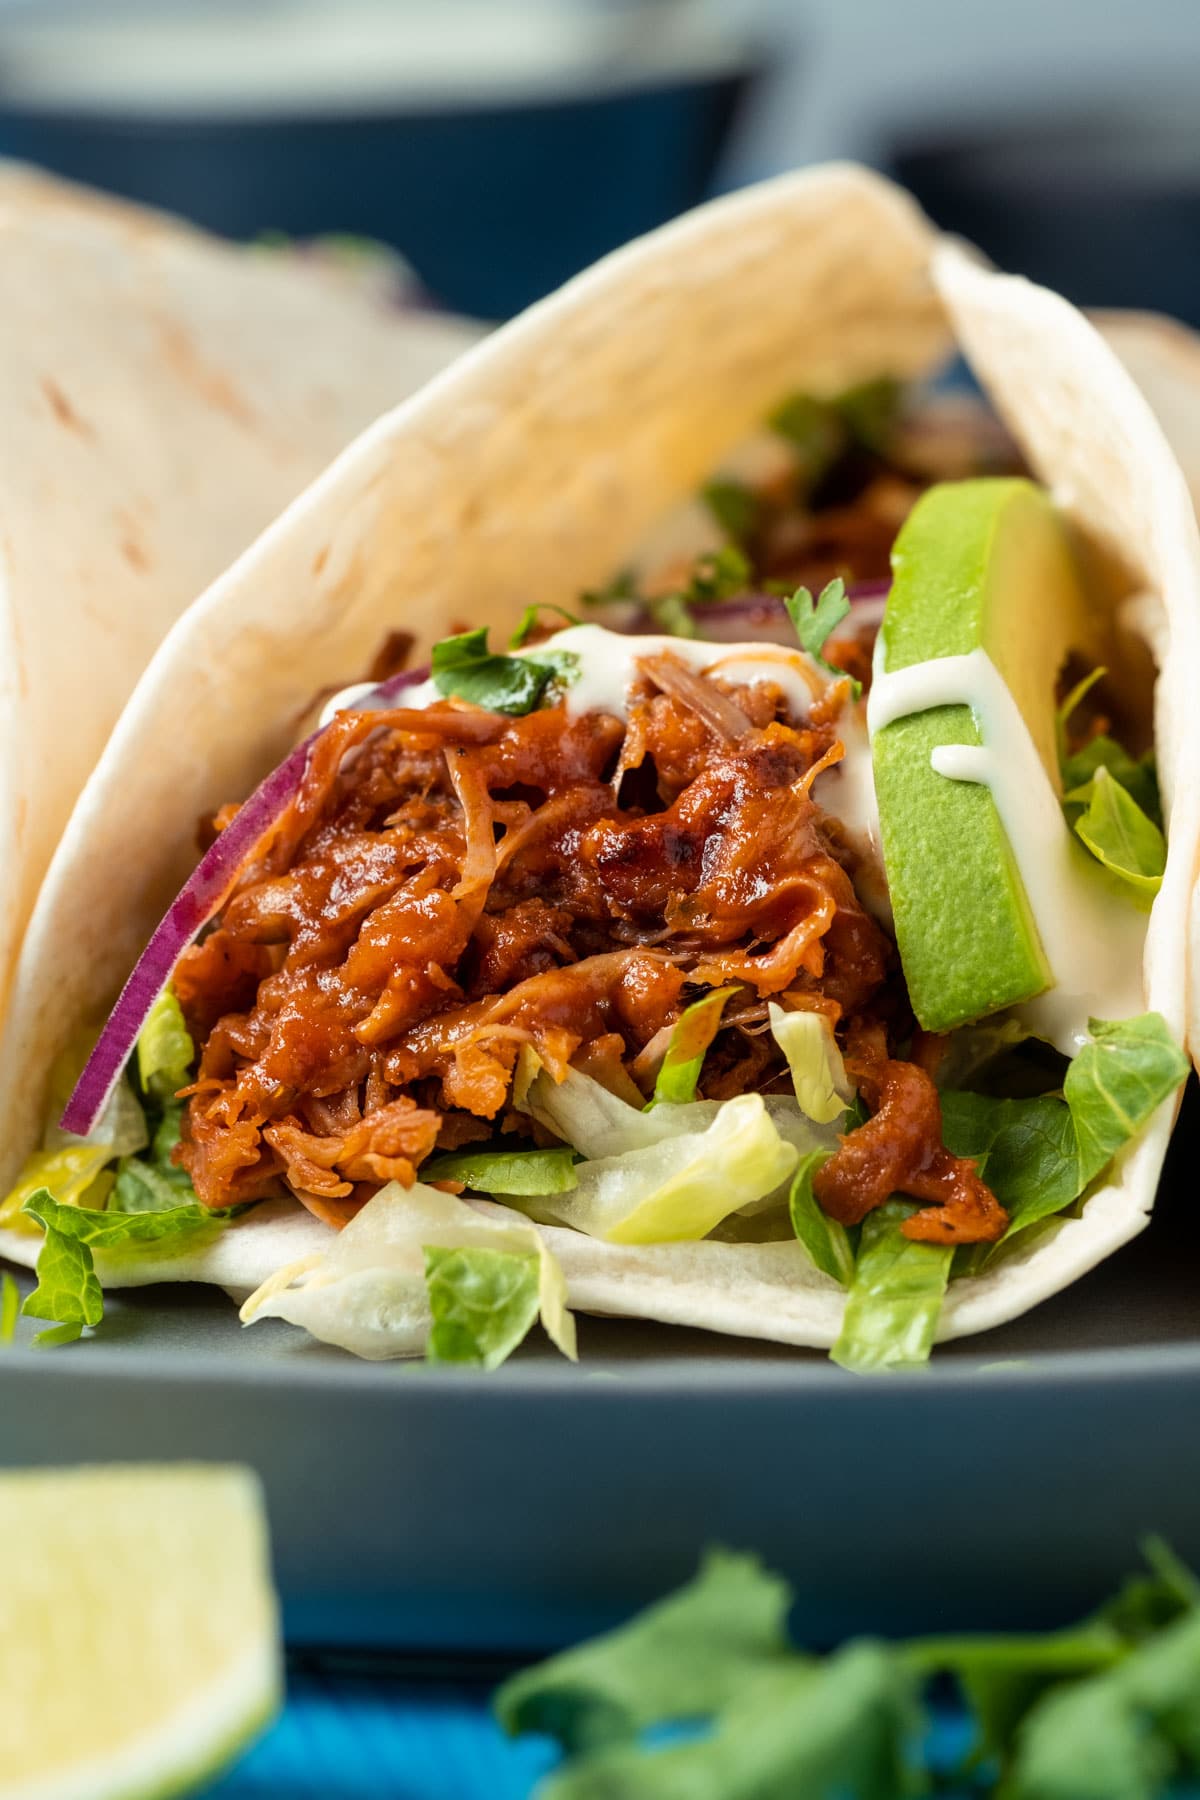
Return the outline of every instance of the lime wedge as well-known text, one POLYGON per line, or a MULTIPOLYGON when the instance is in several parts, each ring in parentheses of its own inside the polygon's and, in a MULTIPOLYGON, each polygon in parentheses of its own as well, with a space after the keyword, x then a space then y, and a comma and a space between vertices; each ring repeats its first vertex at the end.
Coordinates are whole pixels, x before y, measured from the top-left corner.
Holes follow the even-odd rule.
POLYGON ((251 1473, 235 1468, 180 1465, 20 1472, 0 1475, 0 1744, 4 1745, 0 1781, 6 1800, 163 1800, 212 1778, 268 1723, 279 1703, 281 1685, 278 1616, 271 1583, 262 1495, 251 1473))

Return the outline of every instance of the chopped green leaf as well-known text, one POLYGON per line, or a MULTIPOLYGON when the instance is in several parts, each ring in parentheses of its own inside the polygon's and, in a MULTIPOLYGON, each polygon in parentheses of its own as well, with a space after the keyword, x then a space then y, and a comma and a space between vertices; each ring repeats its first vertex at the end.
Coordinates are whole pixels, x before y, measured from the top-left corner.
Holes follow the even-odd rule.
MULTIPOLYGON (((24 1300, 22 1310, 25 1315, 59 1322, 69 1326, 98 1325, 103 1317, 103 1295, 88 1245, 65 1233, 47 1227, 46 1237, 37 1262, 38 1285, 24 1300)), ((29 1201, 26 1209, 39 1218, 39 1198, 55 1209, 55 1204, 47 1194, 29 1201)), ((57 1209, 79 1216, 77 1209, 57 1209)))
POLYGON ((196 1203, 183 1203, 170 1209, 154 1208, 123 1211, 100 1211, 60 1205, 45 1191, 26 1202, 25 1211, 41 1222, 46 1229, 79 1243, 109 1251, 183 1235, 211 1227, 219 1228, 229 1223, 243 1209, 237 1208, 215 1211, 196 1203))
POLYGON ((693 1103, 704 1116, 704 1127, 688 1130, 694 1107, 657 1106, 649 1114, 628 1108, 635 1120, 652 1129, 664 1117, 668 1124, 656 1141, 576 1165, 576 1189, 527 1205, 522 1209, 611 1243, 640 1244, 699 1241, 733 1214, 781 1192, 796 1167, 797 1149, 782 1137, 762 1096, 751 1092, 717 1103, 693 1103), (671 1128, 681 1117, 686 1129, 677 1132, 671 1128))
POLYGON ((76 1342, 82 1335, 83 1325, 79 1323, 67 1323, 47 1328, 35 1334, 31 1341, 33 1348, 47 1348, 76 1342))
MULTIPOLYGON (((803 648, 823 671, 834 679, 847 679, 843 672, 825 660, 822 651, 831 634, 850 611, 850 604, 846 596, 844 581, 839 577, 827 583, 816 602, 808 588, 802 586, 783 602, 803 648)), ((856 698, 861 692, 861 684, 853 679, 851 685, 856 698)))
POLYGON ((621 1744, 591 1754, 551 1778, 541 1791, 544 1800, 801 1800, 900 1800, 921 1790, 908 1753, 922 1722, 913 1681, 901 1663, 882 1644, 854 1643, 815 1667, 801 1663, 749 1682, 718 1718, 710 1736, 656 1750, 621 1744))
POLYGON ((13 1187, 0 1203, 0 1225, 21 1229, 21 1216, 33 1196, 47 1190, 63 1204, 79 1206, 112 1157, 110 1145, 76 1142, 60 1149, 35 1151, 26 1160, 13 1187))
POLYGON ((869 1213, 863 1223, 857 1259, 839 1337, 830 1354, 833 1361, 857 1373, 912 1366, 926 1361, 931 1350, 953 1255, 951 1248, 913 1241, 904 1236, 900 1226, 917 1208, 895 1199, 869 1213))
POLYGON ((707 1052, 719 1028, 724 1007, 737 991, 735 986, 713 992, 686 1008, 673 1028, 667 1050, 656 1080, 654 1095, 648 1106, 662 1104, 685 1104, 694 1100, 699 1079, 707 1052))
POLYGON ((802 1157, 794 1177, 789 1199, 789 1215, 795 1236, 804 1246, 816 1267, 845 1287, 849 1287, 855 1273, 855 1259, 845 1228, 822 1211, 813 1192, 814 1177, 832 1152, 818 1149, 802 1157))
POLYGON ((715 1550, 706 1556, 698 1574, 674 1595, 650 1607, 624 1627, 512 1677, 499 1691, 495 1703, 497 1718, 510 1735, 535 1730, 553 1735, 568 1752, 631 1741, 646 1727, 665 1720, 702 1718, 727 1706, 749 1681, 796 1665, 786 1641, 786 1621, 793 1595, 784 1580, 763 1570, 756 1557, 715 1550))
POLYGON ((1116 1022, 1089 1020, 1092 1039, 1073 1058, 1064 1081, 1064 1094, 1074 1121, 1078 1145, 1081 1190, 1094 1179, 1124 1144, 1133 1138, 1187 1077, 1190 1065, 1160 1014, 1153 1012, 1116 1022))
POLYGON ((20 1292, 13 1276, 6 1271, 0 1274, 0 1347, 7 1347, 13 1342, 17 1320, 20 1310, 20 1292))
POLYGON ((543 602, 532 604, 526 607, 516 628, 509 640, 509 650, 521 649, 533 632, 540 624, 542 614, 548 612, 556 615, 568 625, 576 625, 581 622, 577 616, 565 608, 554 603, 543 602))
POLYGON ((103 1315, 103 1294, 94 1270, 92 1246, 110 1252, 227 1223, 241 1208, 217 1213, 195 1203, 179 1205, 170 1210, 103 1211, 61 1204, 44 1188, 26 1200, 23 1211, 44 1226, 46 1237, 37 1262, 38 1286, 25 1301, 22 1311, 27 1315, 58 1320, 65 1324, 98 1325, 103 1315))
POLYGON ((978 1094, 951 1092, 942 1094, 943 1140, 952 1154, 975 1159, 985 1180, 1011 1217, 1005 1240, 1040 1220, 1069 1206, 1082 1191, 1076 1134, 1069 1107, 1064 1101, 1051 1095, 1020 1099, 996 1099, 978 1094))
POLYGON ((433 684, 442 695, 457 697, 494 712, 518 716, 527 714, 539 707, 551 682, 570 680, 578 667, 577 659, 569 653, 548 652, 542 655, 499 655, 488 650, 488 629, 484 627, 444 640, 434 646, 431 661, 433 684))
POLYGON ((741 483, 726 479, 719 479, 708 482, 701 491, 701 498, 717 523, 736 544, 744 543, 756 530, 762 511, 761 501, 754 491, 741 483))
POLYGON ((1200 1767, 1200 1716, 1195 1701, 1200 1688, 1200 1613, 1192 1612, 1165 1628, 1106 1672, 1052 1690, 1036 1704, 1020 1726, 1012 1769, 1003 1789, 1007 1800, 1154 1800, 1173 1776, 1200 1767))
POLYGON ((975 1758, 1008 1757, 1022 1719, 1052 1684, 1108 1668, 1123 1655, 1125 1647, 1118 1631, 1101 1619, 1092 1619, 1062 1631, 1045 1634, 1005 1634, 919 1639, 904 1648, 905 1660, 922 1675, 953 1674, 974 1713, 980 1733, 975 1758))
POLYGON ((145 1094, 161 1106, 173 1100, 177 1091, 190 1083, 195 1047, 187 1030, 178 1000, 168 985, 157 998, 138 1037, 136 1051, 138 1079, 145 1094))
POLYGON ((1161 828, 1163 821, 1154 752, 1148 752, 1136 760, 1119 744, 1106 735, 1099 735, 1063 761, 1062 774, 1068 817, 1072 817, 1076 807, 1071 797, 1076 790, 1087 787, 1101 767, 1126 791, 1151 822, 1161 828))
POLYGON ((787 1060, 797 1100, 805 1114, 816 1123, 830 1125, 842 1122, 854 1094, 830 1022, 824 1015, 806 1011, 789 1011, 770 1001, 768 1011, 771 1032, 787 1060))
POLYGON ((1147 905, 1160 888, 1166 861, 1166 843, 1162 832, 1102 763, 1086 786, 1069 791, 1064 804, 1080 809, 1074 818, 1074 830, 1093 856, 1109 871, 1130 886, 1147 905))
POLYGON ((427 1182, 447 1180, 457 1181, 478 1192, 506 1196, 536 1196, 570 1191, 576 1186, 575 1153, 569 1146, 521 1150, 466 1149, 437 1156, 422 1166, 421 1179, 427 1182))
MULTIPOLYGON (((1011 1216, 1004 1240, 1072 1204, 1186 1077, 1189 1065, 1159 1013, 1152 1013, 1117 1022, 1089 1021, 1093 1037, 1070 1062, 1064 1082, 1064 1100, 1048 1094, 1027 1099, 998 1099, 983 1095, 950 1091, 941 1095, 944 1141, 953 1154, 977 1159, 987 1183, 1011 1216)), ((973 1255, 971 1267, 984 1267, 990 1254, 986 1249, 973 1255)))
POLYGON ((441 1248, 430 1246, 423 1248, 426 1286, 433 1321, 426 1354, 431 1363, 467 1364, 490 1370, 496 1368, 519 1346, 538 1317, 540 1302, 540 1264, 538 1254, 480 1248, 441 1248))

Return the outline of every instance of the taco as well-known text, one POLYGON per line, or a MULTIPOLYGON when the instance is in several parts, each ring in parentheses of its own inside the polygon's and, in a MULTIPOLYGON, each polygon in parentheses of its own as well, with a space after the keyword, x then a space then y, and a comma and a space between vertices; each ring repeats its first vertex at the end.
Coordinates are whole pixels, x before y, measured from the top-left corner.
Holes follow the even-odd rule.
POLYGON ((0 819, 8 852, 0 929, 0 1008, 34 897, 71 810, 137 677, 180 612, 373 417, 408 394, 477 334, 466 326, 391 312, 336 277, 289 258, 227 245, 172 220, 73 188, 20 165, 0 164, 0 403, 6 426, 0 446, 0 584, 4 613, 3 777, 0 781, 0 819))
POLYGON ((360 1353, 495 1364, 540 1317, 560 1348, 574 1350, 572 1307, 820 1347, 857 1369, 921 1361, 934 1341, 998 1325, 1066 1285, 1145 1226, 1188 1061, 1183 956, 1196 859, 1200 548, 1186 487, 1148 407, 1091 326, 1064 301, 941 242, 903 194, 864 171, 831 167, 722 200, 614 256, 481 346, 355 444, 175 627, 137 689, 73 818, 27 940, 2 1048, 5 1250, 40 1269, 33 1310, 74 1330, 99 1319, 102 1284, 200 1278, 251 1296, 244 1317, 280 1317, 360 1353), (397 626, 428 646, 429 666, 344 688, 397 626), (925 387, 958 348, 1005 427, 925 387))

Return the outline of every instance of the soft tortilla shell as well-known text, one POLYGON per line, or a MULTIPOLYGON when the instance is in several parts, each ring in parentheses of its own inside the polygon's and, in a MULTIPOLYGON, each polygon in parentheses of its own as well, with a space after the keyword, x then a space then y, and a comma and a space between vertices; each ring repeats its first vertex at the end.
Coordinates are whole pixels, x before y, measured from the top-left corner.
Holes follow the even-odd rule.
MULTIPOLYGON (((1169 869, 1151 919, 1146 962, 1148 999, 1183 1037, 1183 942, 1197 840, 1196 730, 1181 699, 1200 669, 1200 543, 1182 479, 1148 407, 1096 332, 1067 303, 1027 283, 992 274, 937 238, 903 195, 865 172, 839 167, 786 178, 715 204, 611 258, 474 352, 356 444, 178 624, 140 685, 65 836, 22 963, 0 1069, 10 1170, 35 1138, 48 1059, 73 1022, 107 1002, 191 859, 187 825, 196 814, 249 787, 286 745, 289 723, 313 688, 354 670, 388 624, 435 637, 463 619, 505 625, 528 600, 566 600, 617 568, 658 513, 697 482, 788 388, 830 389, 887 372, 909 377, 936 363, 956 334, 1038 472, 1085 527, 1154 595, 1169 661, 1158 691, 1157 736, 1172 824, 1169 869), (95 870, 106 872, 85 908, 77 892, 95 870)), ((843 1297, 793 1246, 738 1248, 712 1243, 627 1250, 552 1231, 576 1306, 822 1346, 836 1335, 843 1297)), ((1169 1105, 1084 1210, 979 1279, 953 1285, 940 1330, 948 1337, 998 1324, 1061 1288, 1145 1225, 1171 1123, 1169 1105)), ((283 1255, 274 1214, 234 1229, 223 1247, 171 1260, 170 1272, 243 1288, 322 1237, 300 1220, 283 1255)), ((144 1261, 140 1280, 165 1276, 144 1261)))
POLYGON ((0 164, 0 632, 0 831, 7 850, 0 913, 0 1007, 35 895, 73 807, 135 682, 179 614, 334 456, 383 409, 406 396, 479 334, 465 324, 391 312, 332 274, 294 259, 236 248, 160 216, 85 193, 18 165, 0 164))

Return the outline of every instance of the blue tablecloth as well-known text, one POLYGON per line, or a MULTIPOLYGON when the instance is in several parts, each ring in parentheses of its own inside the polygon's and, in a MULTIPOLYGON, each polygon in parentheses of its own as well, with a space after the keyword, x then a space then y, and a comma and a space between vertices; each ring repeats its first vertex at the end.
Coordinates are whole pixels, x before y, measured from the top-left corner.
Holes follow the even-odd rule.
POLYGON ((304 1674, 290 1680, 287 1707, 277 1724, 221 1782, 207 1791, 202 1800, 423 1800, 526 1800, 542 1774, 554 1764, 555 1752, 549 1741, 509 1741, 490 1717, 488 1692, 479 1686, 441 1687, 359 1677, 329 1678, 304 1674))

